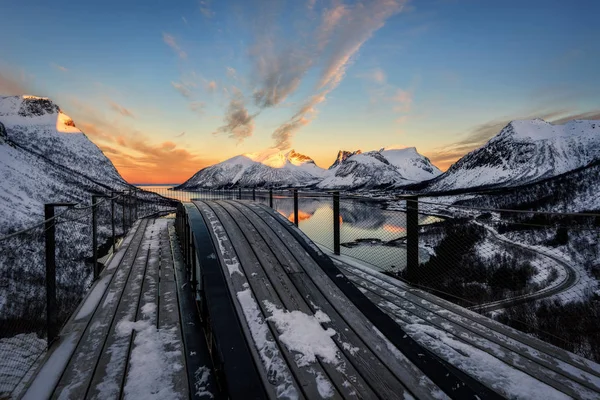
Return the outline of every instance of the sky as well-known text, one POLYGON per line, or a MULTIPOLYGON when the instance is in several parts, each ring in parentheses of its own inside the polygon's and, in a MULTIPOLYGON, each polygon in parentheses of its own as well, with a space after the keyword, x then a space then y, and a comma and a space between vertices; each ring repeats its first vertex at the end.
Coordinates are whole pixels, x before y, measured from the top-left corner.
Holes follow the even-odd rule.
POLYGON ((117 1, 25 0, 0 3, 0 94, 29 94, 50 97, 112 161, 125 179, 134 183, 180 183, 202 168, 242 153, 262 151, 269 148, 292 149, 312 157, 320 167, 329 168, 339 150, 415 147, 443 171, 464 154, 482 145, 512 119, 542 118, 558 124, 570 119, 600 119, 600 2, 596 0, 500 0, 253 0, 117 1))

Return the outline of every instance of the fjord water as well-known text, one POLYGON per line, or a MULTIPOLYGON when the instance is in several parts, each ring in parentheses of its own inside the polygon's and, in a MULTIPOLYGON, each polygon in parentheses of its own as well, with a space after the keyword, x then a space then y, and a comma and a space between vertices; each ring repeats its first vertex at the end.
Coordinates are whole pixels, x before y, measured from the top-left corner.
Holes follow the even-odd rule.
MULTIPOLYGON (((406 218, 404 212, 385 210, 383 202, 356 200, 358 199, 340 199, 340 222, 341 254, 352 257, 367 263, 379 270, 390 271, 395 271, 404 269, 406 265, 406 247, 402 244, 389 245, 384 243, 405 237, 406 218), (354 243, 353 247, 345 246, 345 244, 354 243)), ((333 251, 333 208, 331 196, 299 197, 299 228, 314 242, 333 251)), ((166 197, 187 201, 196 198, 209 198, 201 192, 175 191, 170 190, 171 185, 137 185, 142 189, 160 194, 166 197)), ((293 198, 275 194, 273 200, 273 208, 289 220, 293 222, 293 198)), ((268 204, 268 195, 263 192, 257 192, 256 200, 264 204, 268 204)), ((237 198, 237 190, 225 192, 222 198, 237 198)), ((420 261, 424 262, 430 257, 426 251, 420 250, 420 261)), ((420 217, 420 223, 429 223, 434 222, 431 217, 420 217)), ((251 194, 244 192, 244 199, 251 199, 251 194)))

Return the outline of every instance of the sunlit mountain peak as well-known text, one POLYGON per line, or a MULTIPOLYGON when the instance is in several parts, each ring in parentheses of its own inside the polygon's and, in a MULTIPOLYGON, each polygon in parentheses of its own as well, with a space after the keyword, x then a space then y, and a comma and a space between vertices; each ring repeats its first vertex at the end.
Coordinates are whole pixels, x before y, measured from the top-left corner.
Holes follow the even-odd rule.
POLYGON ((248 158, 256 162, 275 168, 284 168, 288 163, 296 166, 300 166, 309 163, 314 164, 314 161, 308 156, 298 153, 292 149, 280 150, 276 148, 270 148, 260 152, 250 153, 243 154, 248 158))

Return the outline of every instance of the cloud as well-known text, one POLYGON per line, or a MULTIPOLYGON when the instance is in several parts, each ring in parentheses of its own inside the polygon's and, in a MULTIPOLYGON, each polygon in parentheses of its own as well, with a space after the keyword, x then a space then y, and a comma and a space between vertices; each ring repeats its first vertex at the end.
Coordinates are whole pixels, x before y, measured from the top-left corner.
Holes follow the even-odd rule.
POLYGON ((243 96, 237 89, 230 101, 227 112, 224 118, 225 125, 220 127, 212 134, 220 134, 225 133, 229 134, 229 137, 234 139, 239 143, 253 134, 254 128, 254 119, 255 115, 251 115, 246 108, 243 96))
POLYGON ((187 19, 183 16, 180 18, 182 18, 182 22, 186 25, 188 25, 188 23, 187 19))
POLYGON ((112 101, 108 101, 110 108, 114 111, 126 117, 135 118, 134 114, 131 111, 124 107, 112 101))
POLYGON ((63 72, 67 72, 69 70, 66 67, 59 65, 55 63, 51 63, 51 66, 54 68, 59 70, 63 72))
POLYGON ((175 82, 172 81, 171 84, 183 97, 187 98, 191 98, 192 96, 191 90, 186 84, 175 82))
POLYGON ((183 132, 179 134, 174 136, 176 138, 180 138, 184 136, 186 132, 183 132))
POLYGON ((230 78, 235 79, 233 80, 237 79, 237 71, 232 67, 227 66, 226 69, 226 75, 230 78))
POLYGON ((413 100, 413 96, 411 92, 403 90, 398 88, 395 93, 390 99, 394 104, 393 110, 398 113, 403 113, 410 112, 412 106, 413 100))
MULTIPOLYGON (((324 65, 317 84, 315 93, 306 101, 294 116, 275 130, 272 135, 276 147, 283 149, 290 146, 292 137, 300 128, 309 124, 317 116, 316 106, 325 101, 330 92, 338 86, 344 77, 347 68, 361 47, 372 35, 375 31, 382 27, 388 18, 401 10, 403 1, 389 0, 376 0, 367 2, 358 2, 352 7, 341 4, 323 12, 320 27, 316 30, 315 47, 317 55, 326 54, 324 65)), ((281 100, 296 89, 302 76, 313 63, 312 61, 294 64, 293 74, 276 73, 277 79, 266 82, 277 82, 279 91, 272 91, 276 96, 266 97, 275 100, 281 100)), ((395 97, 405 109, 413 100, 404 93, 397 92, 395 97)), ((275 72, 282 66, 275 63, 275 72)))
POLYGON ((189 109, 199 115, 203 115, 205 110, 206 105, 204 102, 198 101, 194 101, 189 103, 189 109))
POLYGON ((175 39, 172 35, 165 33, 163 33, 163 41, 182 59, 187 59, 187 53, 180 48, 175 39))
POLYGON ((217 90, 218 86, 216 82, 214 81, 209 81, 206 85, 206 89, 209 93, 213 93, 217 90))
POLYGON ((211 2, 210 0, 200 0, 199 3, 200 12, 207 18, 211 18, 216 14, 210 9, 211 2))
MULTIPOLYGON (((77 125, 111 160, 123 177, 130 182, 148 183, 181 182, 188 178, 200 169, 219 161, 211 158, 206 158, 195 152, 179 147, 172 141, 154 142, 144 134, 131 127, 109 119, 92 106, 76 98, 72 98, 67 105, 67 113, 73 117, 77 125)), ((177 136, 182 137, 183 133, 177 136)))
POLYGON ((358 76, 368 80, 374 82, 378 84, 385 84, 387 78, 385 72, 380 68, 376 68, 366 72, 368 73, 361 74, 358 76))
POLYGON ((446 169, 464 155, 482 146, 494 136, 500 132, 508 123, 514 120, 519 120, 540 118, 555 124, 563 124, 568 121, 575 119, 600 119, 600 110, 595 110, 583 113, 577 113, 570 109, 559 109, 534 111, 520 115, 492 120, 475 126, 460 140, 440 148, 435 149, 427 154, 431 161, 441 169, 446 169))

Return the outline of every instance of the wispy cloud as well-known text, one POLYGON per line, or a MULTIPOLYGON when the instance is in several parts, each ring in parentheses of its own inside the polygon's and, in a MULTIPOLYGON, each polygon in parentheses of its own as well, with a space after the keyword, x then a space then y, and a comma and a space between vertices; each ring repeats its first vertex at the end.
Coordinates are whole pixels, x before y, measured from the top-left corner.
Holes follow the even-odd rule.
POLYGON ((179 134, 174 136, 175 138, 179 138, 183 137, 186 133, 187 132, 183 132, 179 134))
POLYGON ((226 69, 226 75, 230 78, 235 80, 236 78, 237 80, 237 72, 233 67, 227 66, 226 69))
POLYGON ((224 118, 225 125, 218 128, 214 134, 221 134, 226 133, 230 138, 234 139, 239 143, 253 134, 254 128, 254 119, 255 115, 251 115, 245 106, 245 102, 242 94, 239 90, 235 89, 229 104, 226 114, 224 118))
MULTIPOLYGON (((95 108, 83 101, 73 98, 66 106, 66 112, 74 118, 78 127, 108 156, 124 178, 130 182, 147 182, 152 183, 175 182, 181 182, 193 175, 199 169, 218 161, 211 158, 206 158, 197 153, 181 147, 171 141, 154 142, 147 136, 129 125, 108 119, 95 108)), ((183 133, 176 136, 182 137, 183 133)))
POLYGON ((205 111, 206 104, 204 102, 198 101, 194 101, 189 103, 189 109, 195 113, 199 115, 203 115, 205 111))
POLYGON ((178 44, 173 36, 167 33, 163 33, 163 41, 182 59, 187 59, 187 53, 181 49, 181 48, 178 44))
POLYGON ((212 12, 211 5, 211 1, 209 0, 200 0, 199 3, 199 7, 201 14, 207 18, 212 18, 215 14, 213 10, 212 12))
POLYGON ((63 72, 67 72, 69 70, 65 67, 55 63, 51 63, 51 66, 54 68, 59 70, 63 72))
POLYGON ((216 82, 214 81, 210 81, 206 83, 206 89, 209 93, 213 93, 217 90, 218 86, 216 82))
POLYGON ((183 21, 184 25, 188 25, 188 23, 187 19, 183 16, 181 17, 182 19, 182 23, 183 21))
POLYGON ((171 83, 172 87, 176 89, 183 97, 188 98, 188 99, 192 97, 192 93, 190 88, 188 85, 181 83, 172 81, 171 83))
MULTIPOLYGON (((317 53, 326 55, 324 65, 314 94, 307 100, 293 117, 274 131, 272 136, 275 141, 275 146, 282 149, 290 146, 293 135, 302 127, 308 125, 316 116, 316 106, 325 101, 330 92, 337 88, 345 75, 347 67, 365 42, 372 36, 374 32, 382 27, 387 19, 401 10, 404 1, 388 0, 375 0, 371 1, 360 1, 351 7, 343 4, 339 4, 323 13, 320 27, 316 30, 315 47, 317 53)), ((293 78, 286 81, 292 85, 297 86, 293 78)), ((312 63, 304 63, 305 66, 312 63)))
POLYGON ((380 85, 386 83, 387 77, 384 71, 380 68, 374 68, 374 69, 358 75, 358 77, 362 78, 380 85))
POLYGON ((114 102, 109 100, 108 102, 111 109, 116 112, 124 116, 132 118, 135 118, 135 115, 128 109, 114 102))
POLYGON ((411 92, 398 88, 390 99, 394 105, 393 110, 398 113, 406 113, 411 111, 413 100, 413 96, 411 92))

